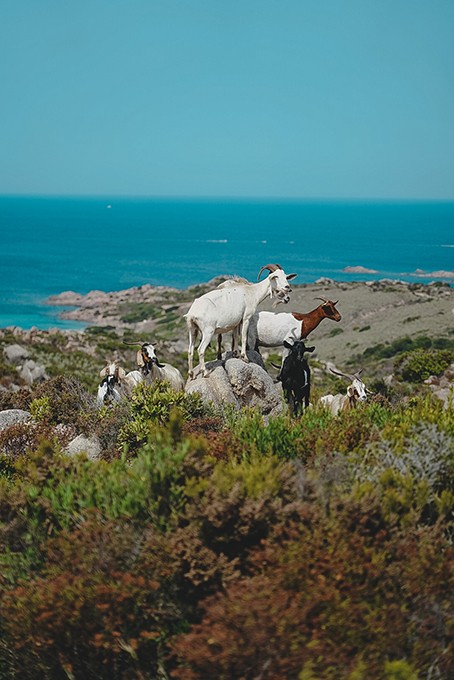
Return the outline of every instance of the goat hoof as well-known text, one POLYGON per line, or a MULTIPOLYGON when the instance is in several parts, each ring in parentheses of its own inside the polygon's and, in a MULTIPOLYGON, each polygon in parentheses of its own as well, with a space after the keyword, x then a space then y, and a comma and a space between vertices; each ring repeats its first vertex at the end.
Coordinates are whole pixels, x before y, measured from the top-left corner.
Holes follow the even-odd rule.
POLYGON ((241 355, 241 359, 246 363, 249 363, 249 358, 245 355, 241 355))

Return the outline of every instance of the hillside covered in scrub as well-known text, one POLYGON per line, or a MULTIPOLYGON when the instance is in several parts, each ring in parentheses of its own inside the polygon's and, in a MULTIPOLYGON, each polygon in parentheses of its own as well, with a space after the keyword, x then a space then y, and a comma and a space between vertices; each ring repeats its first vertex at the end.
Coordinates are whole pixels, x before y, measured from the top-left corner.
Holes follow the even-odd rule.
MULTIPOLYGON (((453 322, 454 290, 445 284, 425 286, 397 282, 343 283, 323 280, 309 286, 295 286, 287 311, 310 311, 321 297, 337 300, 341 322, 323 321, 310 337, 317 350, 310 360, 313 375, 312 406, 296 419, 285 412, 265 419, 258 410, 206 403, 199 395, 172 391, 165 383, 139 385, 128 400, 98 408, 95 401, 100 369, 115 358, 128 370, 135 368, 135 350, 122 341, 152 341, 160 360, 172 363, 186 376, 186 334, 183 316, 193 298, 211 284, 181 292, 147 287, 107 295, 109 300, 78 299, 75 315, 93 323, 83 331, 0 330, 0 679, 151 680, 433 680, 454 678, 454 349, 453 322), (345 391, 346 381, 328 371, 332 365, 349 374, 359 370, 371 394, 367 402, 335 417, 317 404, 320 395, 345 391), (80 454, 73 446, 75 440, 86 442, 80 454)), ((263 353, 267 370, 277 375, 269 360, 279 360, 275 351, 263 353)))

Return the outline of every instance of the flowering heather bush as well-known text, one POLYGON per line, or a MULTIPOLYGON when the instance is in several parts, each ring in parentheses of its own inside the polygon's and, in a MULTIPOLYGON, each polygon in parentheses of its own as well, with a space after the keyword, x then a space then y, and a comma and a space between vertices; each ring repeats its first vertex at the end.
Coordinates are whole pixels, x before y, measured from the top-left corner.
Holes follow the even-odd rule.
POLYGON ((157 675, 165 637, 181 627, 181 613, 173 593, 172 575, 174 571, 173 558, 164 538, 151 529, 128 521, 104 521, 95 513, 80 522, 77 528, 62 532, 46 544, 45 561, 42 571, 11 589, 4 589, 2 599, 2 633, 9 640, 12 652, 3 661, 9 673, 4 677, 43 678, 85 678, 90 679, 153 678, 157 675))

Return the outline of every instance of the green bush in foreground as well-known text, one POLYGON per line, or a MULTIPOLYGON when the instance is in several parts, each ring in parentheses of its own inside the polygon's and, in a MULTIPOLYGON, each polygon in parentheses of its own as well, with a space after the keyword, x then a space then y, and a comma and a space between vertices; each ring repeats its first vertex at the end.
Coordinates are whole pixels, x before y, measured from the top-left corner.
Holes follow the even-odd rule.
POLYGON ((121 427, 118 438, 119 445, 134 449, 147 440, 150 430, 150 424, 162 425, 168 422, 172 411, 178 410, 184 421, 210 414, 212 409, 206 406, 199 394, 187 394, 183 392, 174 392, 166 382, 150 384, 144 382, 136 385, 130 400, 130 416, 127 422, 121 427))

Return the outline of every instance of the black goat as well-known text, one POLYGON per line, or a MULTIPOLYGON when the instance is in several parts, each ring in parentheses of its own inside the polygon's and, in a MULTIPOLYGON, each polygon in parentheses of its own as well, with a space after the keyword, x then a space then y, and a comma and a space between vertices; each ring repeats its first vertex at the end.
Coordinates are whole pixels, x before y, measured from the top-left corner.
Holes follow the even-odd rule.
POLYGON ((283 344, 290 351, 284 361, 280 372, 277 378, 282 384, 284 395, 286 400, 289 404, 292 414, 297 416, 303 404, 303 399, 305 408, 309 407, 310 391, 310 376, 311 374, 308 362, 304 355, 307 352, 313 352, 315 347, 306 347, 304 340, 297 340, 292 344, 285 340, 283 344))

